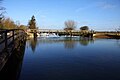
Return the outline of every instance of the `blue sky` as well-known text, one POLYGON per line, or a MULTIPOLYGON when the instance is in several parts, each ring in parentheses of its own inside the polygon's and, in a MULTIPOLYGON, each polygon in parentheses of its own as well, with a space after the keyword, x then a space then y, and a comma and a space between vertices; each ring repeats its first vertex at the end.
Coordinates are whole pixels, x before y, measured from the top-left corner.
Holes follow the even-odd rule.
POLYGON ((90 27, 90 29, 99 30, 116 30, 114 29, 120 26, 120 0, 4 0, 2 4, 6 9, 6 12, 8 13, 5 14, 6 16, 11 18, 12 19, 16 22, 18 21, 22 24, 27 25, 32 15, 35 15, 36 20, 37 24, 38 27, 44 29, 63 29, 64 27, 64 22, 67 20, 73 20, 77 22, 77 28, 75 29, 79 29, 80 27, 85 25, 90 27))

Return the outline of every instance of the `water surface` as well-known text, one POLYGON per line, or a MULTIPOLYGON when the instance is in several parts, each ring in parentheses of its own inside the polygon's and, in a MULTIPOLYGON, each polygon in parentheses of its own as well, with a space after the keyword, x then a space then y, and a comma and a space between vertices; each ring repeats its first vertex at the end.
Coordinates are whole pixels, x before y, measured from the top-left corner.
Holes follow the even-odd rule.
POLYGON ((21 71, 20 75, 19 80, 120 80, 120 40, 110 39, 94 39, 80 38, 82 39, 76 38, 66 38, 62 37, 64 38, 44 38, 32 39, 27 41, 26 46, 23 62, 21 71))

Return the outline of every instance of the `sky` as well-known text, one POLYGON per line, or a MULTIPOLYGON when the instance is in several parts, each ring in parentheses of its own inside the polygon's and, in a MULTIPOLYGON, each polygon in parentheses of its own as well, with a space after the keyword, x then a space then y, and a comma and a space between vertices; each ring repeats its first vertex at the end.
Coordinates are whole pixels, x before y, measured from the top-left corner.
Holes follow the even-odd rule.
POLYGON ((3 0, 2 5, 3 6, 7 9, 6 10, 5 16, 8 17, 9 17, 17 23, 20 22, 20 24, 22 24, 27 25, 29 20, 31 19, 32 15, 34 15, 36 19, 37 27, 39 27, 39 29, 63 29, 64 27, 64 22, 68 20, 74 20, 77 24, 76 30, 77 29, 78 29, 82 26, 89 26, 90 29, 97 30, 114 30, 120 26, 120 0, 3 0))

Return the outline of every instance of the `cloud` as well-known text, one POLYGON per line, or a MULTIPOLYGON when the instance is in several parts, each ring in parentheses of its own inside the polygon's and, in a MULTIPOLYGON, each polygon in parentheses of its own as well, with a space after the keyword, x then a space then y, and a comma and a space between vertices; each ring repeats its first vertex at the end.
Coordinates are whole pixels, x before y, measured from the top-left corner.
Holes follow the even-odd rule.
POLYGON ((77 24, 89 24, 89 22, 87 21, 80 21, 82 22, 77 22, 77 24))
POLYGON ((44 15, 39 16, 43 19, 45 19, 47 17, 44 15))
POLYGON ((86 9, 85 7, 83 8, 79 8, 75 10, 75 12, 79 12, 86 9))
POLYGON ((98 7, 99 7, 103 9, 112 9, 116 7, 116 5, 105 2, 100 2, 98 3, 98 7))
POLYGON ((116 7, 113 5, 107 4, 103 6, 103 9, 110 9, 116 7))
POLYGON ((79 12, 87 9, 92 8, 95 6, 93 5, 89 5, 89 6, 77 8, 75 11, 75 12, 79 12))
POLYGON ((96 2, 92 4, 84 7, 83 7, 78 8, 74 11, 78 13, 78 12, 89 9, 97 8, 108 9, 112 9, 118 6, 115 5, 107 2, 96 2))
POLYGON ((44 15, 40 15, 40 18, 42 22, 45 22, 47 17, 44 15))

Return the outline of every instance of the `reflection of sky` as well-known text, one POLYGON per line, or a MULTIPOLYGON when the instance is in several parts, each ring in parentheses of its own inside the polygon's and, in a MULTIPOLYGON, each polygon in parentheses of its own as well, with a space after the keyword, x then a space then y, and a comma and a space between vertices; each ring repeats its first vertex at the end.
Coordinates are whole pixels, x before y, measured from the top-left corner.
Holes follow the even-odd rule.
POLYGON ((30 47, 26 48, 24 59, 23 66, 20 79, 32 79, 36 78, 38 80, 43 79, 47 80, 48 79, 57 80, 55 79, 60 78, 61 80, 65 79, 74 80, 81 80, 79 79, 93 80, 95 77, 100 78, 103 80, 104 80, 107 76, 108 80, 112 79, 114 80, 118 78, 120 79, 119 75, 118 75, 120 71, 119 66, 120 68, 120 47, 117 46, 116 43, 117 40, 111 39, 100 39, 94 41, 94 44, 89 44, 86 46, 81 45, 79 42, 80 41, 75 41, 75 46, 74 48, 66 49, 63 41, 59 42, 52 43, 46 42, 42 43, 38 40, 39 43, 35 50, 36 50, 34 54, 33 55, 30 47), (32 76, 32 77, 30 76, 31 74, 32 76), (85 78, 89 78, 87 79, 85 78), (60 76, 62 77, 59 77, 60 76))

